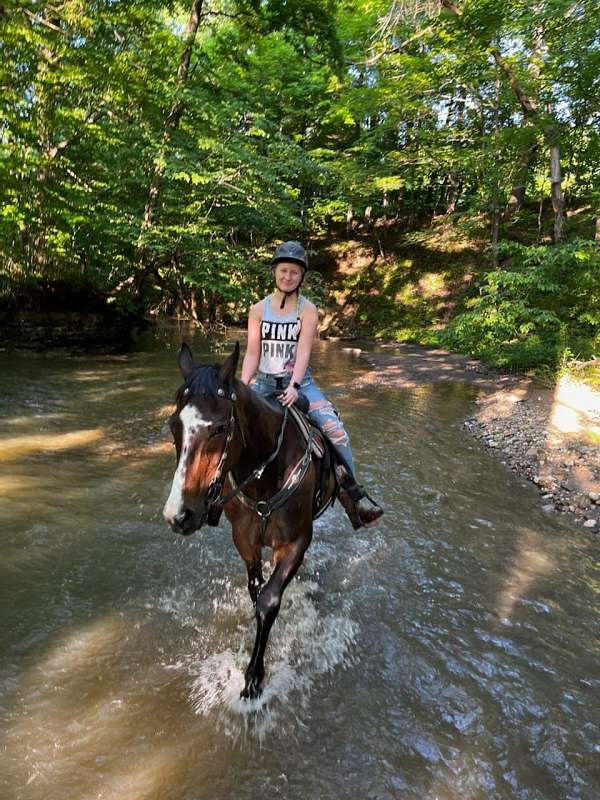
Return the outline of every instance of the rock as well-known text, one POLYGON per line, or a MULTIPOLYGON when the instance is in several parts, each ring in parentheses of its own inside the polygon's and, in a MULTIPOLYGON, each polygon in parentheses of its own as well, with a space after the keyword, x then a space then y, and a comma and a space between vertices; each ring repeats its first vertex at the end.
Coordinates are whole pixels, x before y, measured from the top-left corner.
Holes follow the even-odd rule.
POLYGON ((595 528, 597 525, 597 520, 593 519, 588 519, 582 524, 587 528, 595 528))
POLYGON ((588 493, 588 497, 591 502, 595 503, 599 503, 600 499, 600 494, 594 491, 588 493))
POLYGON ((526 457, 532 458, 537 457, 538 451, 536 447, 530 447, 526 452, 526 457))
POLYGON ((542 510, 548 513, 553 512, 555 509, 553 502, 548 504, 544 504, 542 507, 542 510))

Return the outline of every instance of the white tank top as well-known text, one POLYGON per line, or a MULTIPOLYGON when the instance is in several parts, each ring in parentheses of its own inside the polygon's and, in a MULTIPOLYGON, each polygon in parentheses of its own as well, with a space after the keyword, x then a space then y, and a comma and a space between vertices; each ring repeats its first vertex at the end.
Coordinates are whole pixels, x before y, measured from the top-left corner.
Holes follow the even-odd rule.
POLYGON ((304 297, 299 297, 294 311, 283 316, 275 313, 271 305, 271 296, 263 300, 263 314, 261 322, 261 353, 258 370, 263 373, 275 375, 292 374, 295 365, 298 342, 301 326, 300 316, 305 303, 304 297))

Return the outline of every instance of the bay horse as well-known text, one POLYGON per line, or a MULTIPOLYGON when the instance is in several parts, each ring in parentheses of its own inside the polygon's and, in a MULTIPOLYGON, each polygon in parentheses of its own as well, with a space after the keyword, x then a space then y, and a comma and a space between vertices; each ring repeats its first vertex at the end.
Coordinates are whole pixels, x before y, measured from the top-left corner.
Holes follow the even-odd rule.
POLYGON ((163 511, 166 521, 175 532, 188 535, 200 529, 204 523, 217 525, 222 509, 231 525, 234 543, 246 566, 250 598, 255 607, 256 637, 252 655, 246 671, 242 698, 257 698, 265 675, 264 657, 270 631, 279 611, 283 592, 296 573, 311 542, 314 517, 335 500, 337 486, 333 464, 328 464, 326 443, 322 437, 320 454, 313 444, 319 432, 298 422, 298 414, 263 398, 235 377, 240 351, 238 343, 222 365, 196 365, 190 348, 184 342, 179 353, 178 363, 185 382, 176 394, 176 408, 169 421, 176 448, 177 465, 170 493, 163 511), (273 571, 265 585, 262 569, 261 547, 271 547, 273 571))

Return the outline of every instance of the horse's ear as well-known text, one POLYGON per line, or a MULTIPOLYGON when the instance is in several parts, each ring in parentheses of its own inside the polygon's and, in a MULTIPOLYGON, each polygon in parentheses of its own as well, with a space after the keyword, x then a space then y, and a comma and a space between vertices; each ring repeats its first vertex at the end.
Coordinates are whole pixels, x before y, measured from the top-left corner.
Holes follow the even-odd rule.
POLYGON ((219 382, 225 385, 230 385, 235 374, 239 358, 240 350, 239 342, 236 342, 233 352, 230 355, 222 365, 219 370, 219 382))
POLYGON ((184 378, 187 381, 193 371, 194 365, 194 360, 192 352, 189 346, 183 341, 178 356, 178 361, 179 367, 184 378))

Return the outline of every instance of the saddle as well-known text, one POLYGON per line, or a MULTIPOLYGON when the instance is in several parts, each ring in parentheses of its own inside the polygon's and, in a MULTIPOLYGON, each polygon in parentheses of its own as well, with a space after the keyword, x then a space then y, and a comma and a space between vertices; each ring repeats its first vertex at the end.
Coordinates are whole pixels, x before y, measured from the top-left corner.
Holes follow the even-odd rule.
POLYGON ((317 518, 329 507, 334 503, 339 491, 339 485, 335 465, 340 463, 338 455, 330 440, 326 437, 318 426, 307 416, 309 408, 309 402, 305 395, 299 394, 298 400, 290 408, 290 412, 306 442, 310 443, 312 452, 319 461, 319 474, 313 497, 313 519, 317 518), (328 477, 333 474, 335 481, 335 488, 332 494, 328 498, 328 477))

